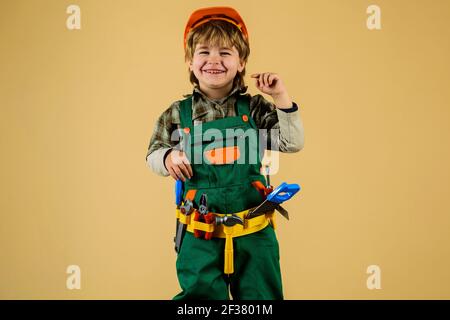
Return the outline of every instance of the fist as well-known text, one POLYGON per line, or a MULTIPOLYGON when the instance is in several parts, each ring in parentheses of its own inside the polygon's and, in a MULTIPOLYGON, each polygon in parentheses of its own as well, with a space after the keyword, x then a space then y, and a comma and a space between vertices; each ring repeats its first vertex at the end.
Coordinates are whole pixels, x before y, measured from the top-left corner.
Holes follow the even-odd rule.
POLYGON ((187 179, 189 179, 193 176, 193 172, 189 161, 184 152, 177 150, 172 149, 165 159, 164 163, 171 177, 176 180, 182 180, 183 182, 187 179))

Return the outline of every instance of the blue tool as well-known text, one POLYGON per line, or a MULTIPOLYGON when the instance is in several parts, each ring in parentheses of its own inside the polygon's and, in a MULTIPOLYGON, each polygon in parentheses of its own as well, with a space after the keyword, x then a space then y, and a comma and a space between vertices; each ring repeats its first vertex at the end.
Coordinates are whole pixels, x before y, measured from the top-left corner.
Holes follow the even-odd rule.
POLYGON ((281 185, 274 190, 267 196, 266 200, 280 204, 290 199, 300 190, 300 186, 297 184, 288 184, 284 181, 281 185))
MULTIPOLYGON (((186 228, 184 224, 182 223, 177 219, 176 222, 176 233, 174 238, 175 246, 175 250, 177 253, 180 251, 181 245, 185 231, 186 228)), ((184 214, 185 214, 185 207, 181 206, 182 202, 183 190, 183 183, 182 181, 178 179, 175 183, 175 200, 177 208, 178 209, 184 214)))
POLYGON ((300 190, 300 186, 297 184, 288 184, 284 181, 280 186, 273 190, 261 204, 252 210, 247 214, 246 218, 252 218, 266 213, 275 210, 279 211, 285 218, 289 220, 289 216, 287 211, 283 208, 282 208, 280 204, 290 199, 300 190))
POLYGON ((183 182, 179 179, 177 179, 175 185, 175 196, 176 206, 178 207, 181 205, 183 192, 183 182))

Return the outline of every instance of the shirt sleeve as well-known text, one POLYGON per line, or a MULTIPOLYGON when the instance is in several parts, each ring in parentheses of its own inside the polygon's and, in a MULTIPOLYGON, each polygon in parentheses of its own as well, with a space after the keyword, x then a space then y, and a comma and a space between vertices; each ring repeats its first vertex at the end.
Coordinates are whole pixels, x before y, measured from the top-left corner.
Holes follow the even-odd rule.
POLYGON ((176 131, 179 120, 179 102, 177 101, 172 104, 157 120, 155 124, 152 136, 150 140, 146 156, 146 162, 148 167, 157 174, 163 176, 168 176, 169 174, 164 164, 166 154, 172 150, 178 143, 175 135, 172 134, 176 131))
POLYGON ((252 97, 250 101, 250 113, 258 128, 267 130, 262 135, 263 138, 267 139, 267 149, 289 153, 297 152, 304 148, 304 130, 302 120, 301 121, 298 105, 294 102, 292 107, 287 109, 280 109, 275 107, 274 103, 267 101, 263 96, 258 94, 252 97))

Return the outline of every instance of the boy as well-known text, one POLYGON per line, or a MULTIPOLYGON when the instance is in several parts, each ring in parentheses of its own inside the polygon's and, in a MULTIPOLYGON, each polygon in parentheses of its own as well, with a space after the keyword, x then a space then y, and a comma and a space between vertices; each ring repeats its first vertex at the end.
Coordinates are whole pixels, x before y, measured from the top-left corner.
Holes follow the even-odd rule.
POLYGON ((173 299, 229 299, 229 290, 234 299, 283 299, 278 246, 273 226, 273 212, 248 219, 247 213, 262 202, 270 191, 264 177, 260 172, 261 166, 260 157, 251 162, 249 155, 253 152, 262 153, 260 145, 233 130, 237 128, 245 132, 258 129, 277 129, 281 132, 277 138, 268 136, 280 152, 297 152, 303 148, 303 129, 297 105, 292 102, 280 77, 274 73, 257 73, 251 75, 260 91, 271 96, 275 103, 270 103, 260 95, 242 94, 247 90, 244 84, 245 66, 250 52, 247 29, 241 17, 234 9, 227 7, 212 7, 197 10, 192 14, 186 26, 184 39, 185 59, 189 64, 190 80, 194 87, 193 93, 185 99, 174 102, 159 118, 149 145, 146 160, 149 167, 158 174, 183 181, 183 204, 177 208, 178 229, 176 241, 180 244, 176 265, 178 278, 182 291, 173 299), (173 132, 181 135, 182 145, 173 140, 173 132), (213 141, 209 129, 219 133, 213 141), (227 141, 227 147, 217 147, 221 141, 227 141), (222 140, 217 137, 225 131, 228 135, 222 140))

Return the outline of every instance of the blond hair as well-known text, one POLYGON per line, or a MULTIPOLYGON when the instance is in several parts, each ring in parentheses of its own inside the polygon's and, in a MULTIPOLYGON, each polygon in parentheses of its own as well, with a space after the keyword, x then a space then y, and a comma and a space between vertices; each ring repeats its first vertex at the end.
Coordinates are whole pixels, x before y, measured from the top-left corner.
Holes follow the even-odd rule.
MULTIPOLYGON (((231 47, 235 46, 239 54, 240 60, 246 63, 250 53, 250 49, 248 41, 244 37, 241 31, 234 25, 228 22, 221 20, 211 20, 190 31, 187 37, 185 53, 185 62, 192 61, 196 45, 200 43, 205 44, 209 44, 213 46, 226 47, 231 47)), ((233 86, 237 85, 240 88, 245 86, 244 80, 245 72, 245 66, 242 72, 237 73, 233 81, 233 86)), ((194 85, 198 85, 199 83, 193 72, 190 70, 190 82, 194 85)))

